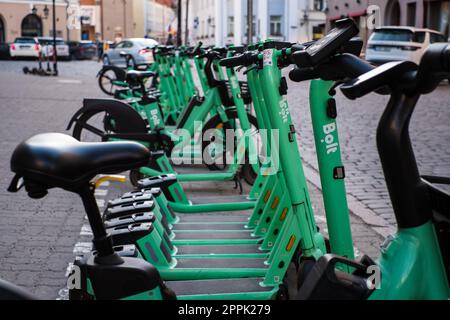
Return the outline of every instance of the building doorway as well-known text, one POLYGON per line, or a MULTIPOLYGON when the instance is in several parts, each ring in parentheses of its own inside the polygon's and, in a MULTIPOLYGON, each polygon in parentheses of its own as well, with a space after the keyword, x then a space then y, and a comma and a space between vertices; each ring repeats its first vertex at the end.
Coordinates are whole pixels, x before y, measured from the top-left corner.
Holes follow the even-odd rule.
POLYGON ((6 33, 4 21, 2 16, 0 14, 0 43, 2 43, 6 42, 6 33))
POLYGON ((390 1, 389 1, 386 9, 385 24, 389 26, 396 26, 400 25, 400 5, 398 0, 392 0, 390 1))
POLYGON ((25 37, 36 37, 41 36, 43 35, 42 28, 42 22, 41 18, 34 14, 29 14, 22 20, 21 27, 21 35, 25 37))

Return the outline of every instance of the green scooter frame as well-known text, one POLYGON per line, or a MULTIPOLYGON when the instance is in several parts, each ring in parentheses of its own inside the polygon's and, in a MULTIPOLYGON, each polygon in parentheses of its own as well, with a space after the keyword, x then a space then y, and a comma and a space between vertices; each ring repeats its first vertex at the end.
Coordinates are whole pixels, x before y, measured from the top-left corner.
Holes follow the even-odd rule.
MULTIPOLYGON (((306 211, 312 211, 307 195, 306 181, 302 171, 294 168, 296 166, 290 166, 285 173, 293 173, 288 170, 296 170, 295 174, 298 179, 290 182, 303 190, 298 194, 299 204, 292 203, 293 211, 285 217, 285 221, 280 231, 280 235, 273 246, 280 249, 274 249, 268 259, 269 269, 264 271, 265 275, 263 286, 277 286, 282 282, 290 261, 292 261, 297 248, 300 243, 307 245, 302 252, 306 255, 316 255, 323 254, 325 247, 322 236, 318 233, 315 225, 313 216, 308 214, 306 211), (305 236, 304 232, 311 233, 305 236)), ((241 270, 231 271, 230 269, 198 270, 193 274, 187 274, 194 272, 191 270, 185 270, 174 268, 170 265, 168 270, 160 268, 163 279, 170 280, 191 279, 199 279, 203 277, 225 278, 240 276, 246 277, 250 276, 249 272, 256 276, 262 276, 260 272, 264 270, 255 269, 251 270, 241 270)), ((285 98, 280 96, 277 89, 265 95, 266 100, 268 104, 273 103, 272 107, 279 106, 280 102, 286 103, 285 98), (275 95, 275 99, 268 99, 270 95, 275 95)), ((290 116, 286 123, 280 114, 275 111, 271 114, 274 119, 273 125, 290 128, 290 116)), ((276 80, 274 76, 280 73, 266 68, 261 71, 262 74, 261 79, 265 83, 276 80)), ((283 161, 283 156, 287 150, 285 145, 287 140, 280 140, 281 162, 282 169, 290 161, 283 161)), ((293 151, 297 150, 298 159, 301 164, 297 144, 288 146, 291 160, 293 151)), ((265 89, 271 88, 271 85, 266 85, 265 89)))

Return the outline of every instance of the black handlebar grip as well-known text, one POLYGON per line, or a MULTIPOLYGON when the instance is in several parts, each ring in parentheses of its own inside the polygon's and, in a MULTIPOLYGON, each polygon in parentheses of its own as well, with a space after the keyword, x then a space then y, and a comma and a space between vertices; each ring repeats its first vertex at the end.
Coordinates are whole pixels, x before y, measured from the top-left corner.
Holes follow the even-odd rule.
POLYGON ((290 71, 289 76, 290 79, 295 82, 300 82, 320 78, 320 74, 313 68, 300 68, 296 67, 290 71))
POLYGON ((375 67, 364 60, 352 54, 345 53, 334 57, 331 62, 333 64, 337 64, 342 72, 343 71, 348 78, 355 78, 374 69, 375 67))
POLYGON ((220 61, 220 65, 224 67, 233 68, 231 67, 246 66, 252 64, 254 61, 254 54, 249 52, 243 54, 228 58, 223 59, 220 61))
POLYGON ((419 74, 429 74, 437 72, 450 72, 450 45, 446 43, 437 43, 430 45, 424 54, 420 63, 419 74))
POLYGON ((200 51, 203 44, 201 41, 199 42, 198 43, 192 51, 191 55, 194 56, 198 55, 198 53, 199 55, 201 51, 200 51))

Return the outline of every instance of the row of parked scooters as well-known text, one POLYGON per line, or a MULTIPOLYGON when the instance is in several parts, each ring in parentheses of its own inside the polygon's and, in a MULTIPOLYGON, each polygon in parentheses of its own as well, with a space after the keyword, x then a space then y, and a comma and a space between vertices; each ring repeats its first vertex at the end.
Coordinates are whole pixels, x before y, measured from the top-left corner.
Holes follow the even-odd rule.
MULTIPOLYGON (((155 63, 133 71, 107 65, 99 74, 99 82, 104 92, 115 96, 110 99, 88 99, 72 119, 73 137, 54 133, 37 135, 20 144, 12 155, 11 170, 16 174, 8 191, 17 192, 23 185, 31 198, 44 198, 50 188, 61 188, 80 195, 93 233, 94 251, 75 261, 72 276, 79 285, 70 289, 70 299, 77 300, 243 299, 249 300, 298 299, 449 299, 450 254, 450 196, 437 186, 450 183, 449 177, 420 177, 409 137, 408 126, 420 95, 432 93, 442 80, 450 77, 450 44, 434 44, 427 50, 420 65, 409 62, 392 62, 376 68, 359 58, 363 42, 354 38, 360 31, 351 19, 337 21, 335 28, 319 41, 303 44, 267 41, 244 47, 214 48, 186 48, 158 47, 154 49, 155 63), (335 95, 338 87, 348 99, 359 99, 370 93, 390 95, 390 100, 380 121, 377 133, 378 150, 398 224, 398 232, 385 241, 377 262, 366 256, 355 260, 344 181, 345 171, 340 154, 335 95), (287 101, 288 86, 282 70, 292 66, 289 76, 292 81, 311 81, 310 105, 329 236, 325 238, 316 225, 297 140, 287 101), (183 190, 182 182, 213 181, 236 181, 237 186, 243 178, 253 186, 248 194, 224 199, 217 195, 214 203, 194 203, 183 190), (95 189, 114 174, 129 171, 135 190, 109 202, 105 211, 101 214, 94 196, 95 189), (173 168, 174 157, 196 158, 200 155, 210 171, 182 175, 173 168), (234 130, 233 156, 229 156, 225 135, 228 128, 234 130), (279 139, 255 139, 264 130, 279 139), (292 290, 290 272, 296 272, 296 289, 292 290), (243 71, 247 81, 238 81, 238 71, 243 71), (206 123, 197 135, 196 122, 206 123), (200 88, 196 87, 194 78, 199 78, 200 88), (207 129, 217 129, 210 137, 207 129), (254 145, 262 140, 262 148, 254 145), (195 65, 196 77, 191 73, 195 65)), ((0 298, 34 298, 10 284, 0 282, 0 298)))

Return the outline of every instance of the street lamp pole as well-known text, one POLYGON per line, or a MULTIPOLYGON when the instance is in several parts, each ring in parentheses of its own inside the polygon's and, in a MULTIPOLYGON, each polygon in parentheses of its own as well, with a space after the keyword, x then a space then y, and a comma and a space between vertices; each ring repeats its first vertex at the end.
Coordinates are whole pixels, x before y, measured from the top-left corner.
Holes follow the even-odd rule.
POLYGON ((189 0, 186 0, 186 4, 185 8, 186 12, 185 29, 185 45, 187 45, 189 41, 189 0))
POLYGON ((177 39, 176 43, 179 48, 182 44, 182 0, 178 0, 177 14, 178 18, 177 35, 177 39))
POLYGON ((52 1, 53 20, 53 62, 54 60, 53 67, 54 75, 57 76, 58 74, 57 60, 56 43, 56 9, 55 0, 52 1))
POLYGON ((248 36, 247 34, 248 40, 248 44, 251 44, 253 41, 253 36, 254 32, 253 27, 253 0, 247 0, 247 16, 248 32, 248 36))

